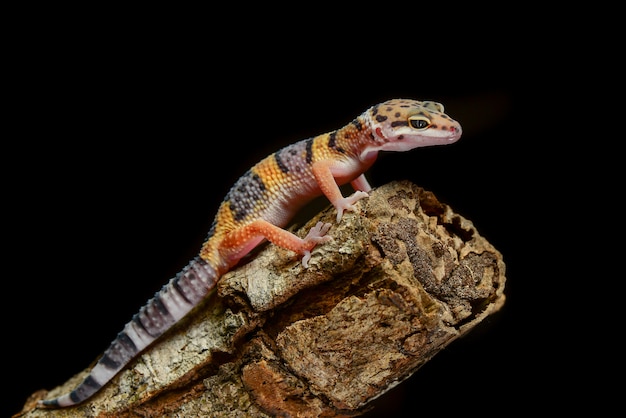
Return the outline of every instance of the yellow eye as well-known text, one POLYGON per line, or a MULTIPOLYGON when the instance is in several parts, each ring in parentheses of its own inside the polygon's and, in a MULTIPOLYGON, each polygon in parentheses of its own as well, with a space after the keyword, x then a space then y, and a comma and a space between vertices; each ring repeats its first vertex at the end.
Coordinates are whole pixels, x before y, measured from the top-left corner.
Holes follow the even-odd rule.
POLYGON ((430 121, 426 118, 422 116, 412 116, 409 118, 409 122, 410 126, 416 129, 421 130, 428 128, 430 125, 430 121))

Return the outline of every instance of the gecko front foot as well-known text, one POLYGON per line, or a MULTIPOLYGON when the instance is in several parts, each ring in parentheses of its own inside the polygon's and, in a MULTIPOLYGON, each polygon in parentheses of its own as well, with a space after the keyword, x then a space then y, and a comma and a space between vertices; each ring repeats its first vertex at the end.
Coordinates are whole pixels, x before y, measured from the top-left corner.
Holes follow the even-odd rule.
POLYGON ((326 234, 332 225, 329 223, 318 222, 309 232, 304 239, 304 245, 310 249, 304 251, 304 255, 302 260, 302 264, 304 268, 308 268, 308 262, 311 257, 310 251, 318 244, 327 242, 332 240, 332 237, 326 235, 326 234))
POLYGON ((369 194, 363 191, 357 191, 347 198, 343 198, 336 203, 334 205, 337 211, 337 222, 339 223, 343 215, 344 211, 354 211, 354 206, 352 205, 362 198, 369 197, 369 194))

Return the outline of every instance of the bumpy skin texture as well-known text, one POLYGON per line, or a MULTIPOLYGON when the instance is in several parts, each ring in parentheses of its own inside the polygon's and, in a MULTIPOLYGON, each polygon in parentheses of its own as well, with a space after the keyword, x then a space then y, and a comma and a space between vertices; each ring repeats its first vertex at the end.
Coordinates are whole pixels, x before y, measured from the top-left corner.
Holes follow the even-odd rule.
POLYGON ((459 140, 462 131, 459 123, 447 116, 442 105, 434 102, 405 99, 393 99, 371 107, 342 128, 294 143, 268 156, 249 169, 232 187, 221 204, 207 237, 198 255, 147 302, 118 335, 81 384, 73 391, 54 399, 41 401, 41 407, 66 407, 85 401, 109 381, 145 348, 170 328, 213 291, 220 277, 265 239, 302 256, 302 265, 307 268, 314 247, 331 239, 327 234, 332 225, 319 223, 303 239, 283 229, 301 207, 317 196, 324 194, 337 211, 337 222, 341 221, 344 212, 354 210, 353 203, 367 196, 371 188, 364 175, 374 162, 379 151, 407 151, 418 147, 449 144, 459 140), (350 182, 356 192, 345 198, 338 187, 350 182))

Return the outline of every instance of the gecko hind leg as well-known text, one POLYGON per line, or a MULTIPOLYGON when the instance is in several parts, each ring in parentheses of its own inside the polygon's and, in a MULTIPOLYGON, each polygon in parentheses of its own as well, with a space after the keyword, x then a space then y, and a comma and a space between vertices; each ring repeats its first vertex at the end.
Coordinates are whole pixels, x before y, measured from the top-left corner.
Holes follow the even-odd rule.
MULTIPOLYGON (((304 239, 305 242, 324 243, 332 240, 332 237, 326 235, 328 231, 332 225, 329 223, 318 222, 309 232, 304 239)), ((310 260, 311 256, 310 250, 305 250, 304 255, 302 259, 302 264, 304 268, 308 268, 308 261, 310 260)))
POLYGON ((278 246, 292 251, 304 257, 302 261, 303 267, 307 268, 311 256, 310 253, 317 244, 324 243, 329 241, 333 238, 326 235, 331 226, 329 223, 318 222, 303 239, 294 234, 267 221, 262 219, 257 219, 245 225, 230 232, 222 241, 220 250, 226 259, 237 260, 246 254, 264 238, 278 246))

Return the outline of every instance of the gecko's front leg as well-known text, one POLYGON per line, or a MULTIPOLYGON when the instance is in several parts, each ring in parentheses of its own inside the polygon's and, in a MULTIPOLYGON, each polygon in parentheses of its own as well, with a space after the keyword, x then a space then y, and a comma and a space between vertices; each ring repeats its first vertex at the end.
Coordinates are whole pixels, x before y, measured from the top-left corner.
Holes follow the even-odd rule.
MULTIPOLYGON (((340 171, 333 161, 324 160, 313 163, 312 168, 314 176, 322 193, 326 196, 337 211, 337 223, 341 221, 344 211, 355 211, 354 204, 361 199, 369 196, 367 192, 362 190, 357 190, 351 195, 347 197, 343 196, 335 179, 335 175, 332 170, 340 171)), ((367 190, 371 188, 362 173, 356 179, 352 181, 352 185, 356 188, 367 190)))

